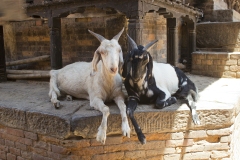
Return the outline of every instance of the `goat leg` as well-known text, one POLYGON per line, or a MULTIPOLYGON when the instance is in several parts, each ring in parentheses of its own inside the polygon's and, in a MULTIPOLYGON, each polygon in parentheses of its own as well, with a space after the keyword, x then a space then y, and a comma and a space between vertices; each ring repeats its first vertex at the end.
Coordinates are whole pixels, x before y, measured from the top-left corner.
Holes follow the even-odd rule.
POLYGON ((114 100, 118 107, 119 107, 122 119, 122 129, 123 135, 128 137, 129 139, 130 137, 130 129, 126 113, 126 105, 125 105, 123 96, 119 96, 115 98, 114 99, 114 100))
POLYGON ((101 101, 103 100, 95 97, 92 102, 90 99, 90 106, 94 107, 94 109, 101 111, 103 115, 101 125, 99 126, 97 135, 96 140, 102 143, 103 144, 105 144, 106 137, 107 123, 107 119, 110 113, 109 111, 109 107, 105 105, 103 101, 101 101))
POLYGON ((137 134, 138 138, 141 143, 142 144, 146 144, 146 139, 143 133, 142 132, 142 131, 137 122, 135 119, 134 114, 134 112, 137 106, 137 102, 136 100, 131 98, 132 99, 128 100, 127 109, 127 113, 129 116, 132 123, 137 134))

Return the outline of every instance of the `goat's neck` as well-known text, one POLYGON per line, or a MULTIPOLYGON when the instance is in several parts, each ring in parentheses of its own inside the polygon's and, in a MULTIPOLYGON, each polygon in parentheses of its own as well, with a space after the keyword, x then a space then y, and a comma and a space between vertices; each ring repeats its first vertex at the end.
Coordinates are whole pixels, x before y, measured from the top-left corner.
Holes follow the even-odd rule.
POLYGON ((116 76, 111 75, 109 71, 105 68, 104 64, 103 63, 101 68, 101 72, 100 76, 101 74, 101 78, 103 81, 101 82, 105 82, 103 84, 104 86, 108 86, 108 87, 113 85, 114 81, 114 77, 116 76))

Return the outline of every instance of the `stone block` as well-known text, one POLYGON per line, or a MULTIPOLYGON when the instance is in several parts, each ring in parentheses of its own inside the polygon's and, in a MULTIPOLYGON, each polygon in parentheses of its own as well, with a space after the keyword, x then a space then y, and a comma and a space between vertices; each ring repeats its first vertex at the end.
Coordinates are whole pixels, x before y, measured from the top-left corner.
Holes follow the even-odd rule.
MULTIPOLYGON (((177 133, 173 133, 171 134, 171 138, 172 140, 179 139, 184 139, 184 135, 183 132, 179 132, 177 133)), ((185 136, 185 138, 186 138, 186 137, 185 136)))
POLYGON ((240 72, 237 72, 236 78, 240 78, 240 72))
POLYGON ((208 143, 210 144, 205 144, 204 147, 204 151, 219 150, 228 150, 230 148, 228 144, 229 143, 208 143))
POLYGON ((212 159, 218 159, 222 158, 226 158, 231 154, 227 151, 212 151, 211 156, 212 159))
POLYGON ((218 135, 222 136, 226 135, 230 135, 232 132, 230 128, 223 128, 225 129, 211 130, 207 130, 207 134, 210 135, 216 135, 214 136, 218 135))
POLYGON ((146 154, 144 150, 140 150, 142 151, 131 151, 125 152, 125 158, 137 159, 146 157, 146 154))
POLYGON ((204 144, 202 145, 195 145, 184 147, 182 148, 182 152, 186 153, 193 152, 199 152, 204 151, 204 144))
POLYGON ((239 60, 240 58, 240 53, 236 54, 238 53, 233 53, 230 55, 230 59, 235 59, 239 60))
MULTIPOLYGON (((94 159, 103 160, 107 160, 120 159, 124 159, 125 155, 124 157, 124 152, 117 152, 115 153, 107 153, 98 155, 94 155, 93 158, 94 159)), ((141 153, 143 153, 142 151, 141 153)))
POLYGON ((230 59, 226 61, 226 65, 237 65, 238 64, 237 60, 233 59, 230 59))
POLYGON ((232 65, 231 67, 230 65, 230 71, 236 72, 240 72, 240 66, 236 65, 232 65))
POLYGON ((227 142, 231 142, 231 136, 222 136, 220 139, 221 144, 222 143, 227 142))
POLYGON ((203 152, 188 153, 187 153, 183 155, 183 160, 196 160, 205 159, 209 159, 211 154, 212 153, 208 152, 203 151, 203 152))
POLYGON ((221 77, 226 78, 236 78, 236 72, 226 71, 224 73, 223 71, 223 76, 221 77))
POLYGON ((165 155, 164 156, 163 155, 164 159, 169 160, 174 160, 181 159, 181 155, 179 154, 173 154, 169 155, 165 155))
POLYGON ((192 139, 197 138, 205 138, 209 136, 207 135, 205 130, 200 130, 198 131, 194 131, 186 132, 184 136, 186 138, 194 138, 192 139))
POLYGON ((203 48, 214 49, 220 51, 233 51, 237 50, 240 42, 236 41, 236 39, 239 39, 239 32, 240 22, 233 22, 235 23, 229 22, 220 22, 218 23, 201 23, 197 24, 196 31, 196 35, 197 39, 196 40, 196 44, 197 48, 203 48))

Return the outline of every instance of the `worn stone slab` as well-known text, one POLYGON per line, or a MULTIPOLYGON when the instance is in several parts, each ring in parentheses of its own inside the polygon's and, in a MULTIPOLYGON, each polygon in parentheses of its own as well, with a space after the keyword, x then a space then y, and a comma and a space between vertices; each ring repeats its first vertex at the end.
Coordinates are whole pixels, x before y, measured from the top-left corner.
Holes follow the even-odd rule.
POLYGON ((219 51, 227 52, 240 51, 239 45, 240 47, 240 43, 238 40, 240 35, 239 34, 240 22, 213 22, 209 23, 201 23, 197 24, 196 31, 197 36, 196 41, 197 48, 201 50, 202 49, 214 50, 219 51))
MULTIPOLYGON (((62 107, 57 110, 54 108, 49 100, 48 93, 48 82, 35 82, 23 81, 21 82, 8 82, 0 83, 0 124, 15 128, 19 128, 43 134, 50 134, 55 137, 64 138, 75 136, 86 138, 91 138, 95 137, 102 118, 101 112, 94 110, 90 110, 89 101, 76 99, 71 102, 61 99, 62 107)), ((183 102, 179 101, 175 104, 161 110, 155 109, 153 105, 139 105, 136 111, 135 116, 144 133, 178 132, 186 130, 211 129, 225 128, 229 127, 234 123, 235 117, 239 114, 240 106, 240 83, 238 79, 218 78, 199 76, 188 74, 188 75, 195 83, 199 89, 200 98, 197 104, 197 109, 202 124, 197 126, 193 124, 190 114, 190 111, 186 104, 182 104, 183 102)), ((121 134, 121 118, 119 108, 113 103, 106 103, 110 108, 110 115, 108 119, 108 126, 107 135, 112 135, 121 134)), ((135 132, 130 122, 133 135, 135 132)))

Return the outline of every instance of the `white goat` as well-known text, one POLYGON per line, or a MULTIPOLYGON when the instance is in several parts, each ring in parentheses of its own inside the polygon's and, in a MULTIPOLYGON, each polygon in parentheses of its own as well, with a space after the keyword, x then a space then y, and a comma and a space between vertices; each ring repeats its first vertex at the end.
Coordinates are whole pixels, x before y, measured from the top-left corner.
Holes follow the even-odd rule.
POLYGON ((130 129, 126 113, 126 106, 124 102, 124 96, 122 92, 122 81, 121 77, 118 73, 118 70, 122 68, 123 60, 122 49, 118 42, 119 38, 124 30, 123 28, 112 40, 108 40, 104 38, 104 37, 89 30, 89 32, 97 38, 101 43, 97 50, 95 51, 93 59, 91 63, 85 62, 78 62, 68 65, 61 69, 57 70, 50 70, 50 88, 49 95, 53 104, 56 108, 60 108, 60 103, 57 97, 60 96, 60 93, 64 93, 72 96, 78 98, 82 98, 90 100, 90 106, 97 110, 102 112, 103 116, 101 124, 98 129, 96 140, 104 144, 106 139, 107 121, 109 114, 109 107, 104 104, 104 102, 114 100, 118 107, 119 107, 122 118, 122 131, 124 136, 130 137, 130 129))

